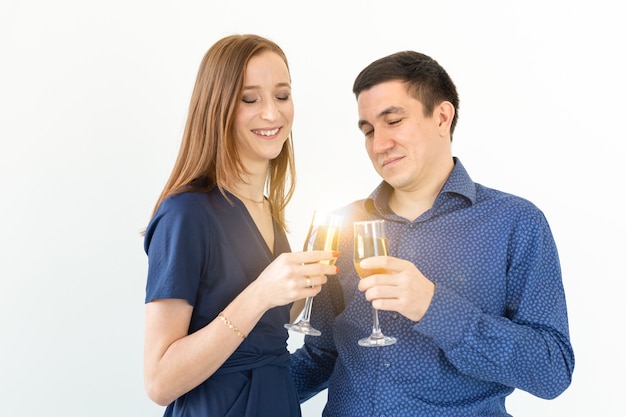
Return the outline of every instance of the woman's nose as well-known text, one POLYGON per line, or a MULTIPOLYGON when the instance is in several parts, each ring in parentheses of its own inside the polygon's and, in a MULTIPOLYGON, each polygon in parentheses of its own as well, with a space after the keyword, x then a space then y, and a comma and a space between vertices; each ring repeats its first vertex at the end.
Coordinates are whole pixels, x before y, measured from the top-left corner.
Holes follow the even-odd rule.
POLYGON ((277 119, 279 113, 276 104, 273 100, 265 100, 263 106, 261 116, 264 120, 273 121, 277 119))

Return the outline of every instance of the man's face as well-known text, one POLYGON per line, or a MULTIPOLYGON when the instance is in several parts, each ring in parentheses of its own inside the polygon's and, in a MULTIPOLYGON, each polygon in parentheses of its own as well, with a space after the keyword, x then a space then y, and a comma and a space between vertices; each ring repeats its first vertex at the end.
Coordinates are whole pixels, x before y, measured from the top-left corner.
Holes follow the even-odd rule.
POLYGON ((382 178, 397 190, 416 191, 428 185, 431 176, 439 174, 438 164, 450 165, 451 159, 451 149, 449 129, 442 125, 441 105, 436 106, 432 116, 424 116, 422 103, 408 94, 404 81, 389 81, 374 86, 361 92, 357 98, 359 118, 359 128, 366 138, 366 149, 373 166, 382 178))

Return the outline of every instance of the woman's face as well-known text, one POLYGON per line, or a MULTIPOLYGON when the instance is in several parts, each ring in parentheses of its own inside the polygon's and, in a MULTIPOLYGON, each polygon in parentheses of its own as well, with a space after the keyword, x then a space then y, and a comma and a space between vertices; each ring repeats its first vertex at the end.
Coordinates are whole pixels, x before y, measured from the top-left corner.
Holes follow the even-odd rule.
POLYGON ((291 95, 290 75, 287 66, 280 56, 273 52, 267 51, 253 57, 249 61, 246 69, 241 97, 236 109, 235 120, 235 138, 239 154, 243 163, 247 168, 260 163, 267 165, 268 161, 277 157, 281 151, 284 143, 288 138, 292 129, 294 114, 294 108, 291 95))

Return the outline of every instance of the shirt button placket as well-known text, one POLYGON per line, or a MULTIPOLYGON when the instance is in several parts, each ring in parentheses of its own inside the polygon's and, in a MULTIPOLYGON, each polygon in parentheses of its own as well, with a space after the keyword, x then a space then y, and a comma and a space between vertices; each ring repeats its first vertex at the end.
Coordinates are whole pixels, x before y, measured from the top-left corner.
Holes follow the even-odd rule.
MULTIPOLYGON (((382 365, 384 370, 389 370, 391 367, 391 361, 388 359, 382 358, 382 365)), ((386 417, 386 415, 384 412, 380 411, 378 412, 379 417, 386 417)), ((387 399, 380 399, 382 400, 380 405, 387 404, 385 403, 389 400, 387 399)))

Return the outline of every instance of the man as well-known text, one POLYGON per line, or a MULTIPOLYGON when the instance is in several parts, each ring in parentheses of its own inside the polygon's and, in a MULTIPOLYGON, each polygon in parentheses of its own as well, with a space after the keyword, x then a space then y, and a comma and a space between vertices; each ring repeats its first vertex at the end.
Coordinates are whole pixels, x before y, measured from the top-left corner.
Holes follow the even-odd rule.
POLYGON ((372 63, 357 76, 353 89, 358 102, 359 128, 365 136, 365 145, 372 164, 383 180, 367 199, 357 201, 342 209, 345 220, 336 279, 330 279, 316 299, 310 323, 323 332, 320 337, 306 336, 304 345, 293 354, 291 370, 302 402, 328 387, 328 399, 323 416, 508 416, 504 400, 516 387, 546 400, 558 396, 569 386, 574 366, 574 356, 569 337, 567 310, 557 250, 548 224, 542 212, 529 201, 473 182, 458 158, 452 157, 451 142, 457 119, 459 100, 454 83, 437 61, 417 52, 405 51, 387 56, 372 63), (386 270, 359 281, 352 260, 352 221, 384 218, 391 256, 364 259, 361 268, 386 270), (372 332, 372 306, 378 309, 383 333, 398 339, 392 346, 362 347, 356 341, 372 332))

